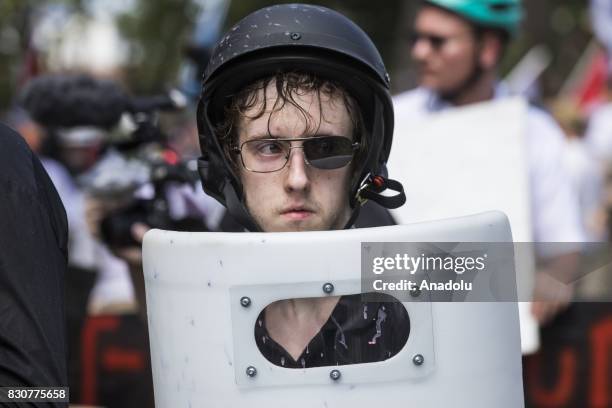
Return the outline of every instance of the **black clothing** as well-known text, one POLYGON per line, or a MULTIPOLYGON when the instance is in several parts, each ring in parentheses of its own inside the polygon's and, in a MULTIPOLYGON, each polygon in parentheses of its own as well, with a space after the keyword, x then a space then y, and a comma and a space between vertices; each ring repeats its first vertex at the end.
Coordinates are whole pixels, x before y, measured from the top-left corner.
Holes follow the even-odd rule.
POLYGON ((53 185, 41 164, 18 134, 0 123, 0 386, 18 385, 23 386, 67 386, 64 308, 64 277, 67 260, 67 236, 68 230, 65 210, 53 185))
POLYGON ((362 302, 361 294, 341 297, 329 318, 320 331, 309 343, 298 359, 294 360, 285 349, 270 338, 265 325, 265 310, 259 315, 255 329, 256 344, 266 359, 278 366, 289 368, 305 368, 342 365, 383 361, 392 357, 400 351, 407 341, 410 329, 409 317, 403 305, 389 295, 376 294, 390 298, 387 302, 362 302))
POLYGON ((354 224, 355 228, 366 228, 386 226, 397 225, 397 223, 393 218, 388 209, 381 206, 372 200, 368 201, 361 207, 360 212, 354 224))

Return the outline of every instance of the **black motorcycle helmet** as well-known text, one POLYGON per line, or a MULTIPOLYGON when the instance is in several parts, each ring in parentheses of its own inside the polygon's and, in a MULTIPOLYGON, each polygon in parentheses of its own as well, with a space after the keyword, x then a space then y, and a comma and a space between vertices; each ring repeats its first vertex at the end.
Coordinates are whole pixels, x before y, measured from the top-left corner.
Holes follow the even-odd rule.
POLYGON ((389 87, 389 77, 379 53, 369 37, 353 22, 339 13, 324 7, 300 4, 282 4, 261 9, 249 15, 232 27, 215 47, 204 75, 202 95, 198 107, 197 119, 202 156, 199 160, 198 167, 204 190, 223 204, 234 218, 250 231, 261 230, 246 209, 242 186, 214 132, 214 126, 222 121, 225 106, 236 92, 259 79, 272 76, 280 71, 294 71, 311 72, 323 78, 337 82, 355 99, 360 107, 365 125, 368 150, 363 161, 355 166, 359 176, 351 187, 350 205, 354 213, 346 227, 350 227, 356 218, 361 204, 370 199, 388 208, 397 208, 406 201, 400 182, 387 179, 386 163, 391 147, 393 131, 393 110, 389 87), (394 196, 380 195, 386 188, 399 192, 394 196))

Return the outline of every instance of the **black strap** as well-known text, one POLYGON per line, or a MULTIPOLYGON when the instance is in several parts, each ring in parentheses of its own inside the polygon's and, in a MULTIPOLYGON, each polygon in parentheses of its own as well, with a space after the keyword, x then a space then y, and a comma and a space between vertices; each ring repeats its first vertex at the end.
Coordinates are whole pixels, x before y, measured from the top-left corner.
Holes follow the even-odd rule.
POLYGON ((385 179, 380 176, 369 177, 369 179, 358 192, 358 199, 363 202, 371 200, 388 209, 394 209, 400 207, 406 202, 406 198, 402 184, 395 180, 389 179, 385 179), (385 196, 380 193, 386 190, 391 190, 397 192, 398 194, 391 196, 385 196), (377 184, 372 180, 377 178, 377 184))
POLYGON ((356 205, 353 209, 353 210, 349 219, 343 228, 344 229, 349 229, 353 227, 353 225, 356 221, 360 213, 361 205, 356 205))

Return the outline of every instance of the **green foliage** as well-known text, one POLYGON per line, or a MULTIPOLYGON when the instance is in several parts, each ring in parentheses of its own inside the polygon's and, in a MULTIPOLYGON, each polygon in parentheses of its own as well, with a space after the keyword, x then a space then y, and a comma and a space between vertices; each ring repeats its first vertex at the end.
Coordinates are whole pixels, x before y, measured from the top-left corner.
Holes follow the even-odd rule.
POLYGON ((137 92, 143 92, 147 93, 159 91, 175 78, 179 66, 183 58, 183 54, 188 36, 191 32, 198 9, 192 0, 139 0, 136 7, 135 12, 121 16, 118 21, 120 30, 130 44, 130 61, 127 80, 131 87, 137 92))
MULTIPOLYGON (((198 0, 137 0, 134 10, 118 17, 119 29, 128 41, 130 46, 129 63, 126 80, 128 86, 139 93, 157 92, 176 81, 177 71, 184 59, 183 52, 199 11, 198 0)), ((526 0, 527 15, 523 33, 509 49, 501 71, 506 73, 533 45, 542 43, 548 46, 554 56, 554 61, 543 77, 544 93, 547 97, 555 94, 575 64, 591 37, 586 11, 587 2, 583 0, 526 0)), ((410 85, 410 69, 409 46, 405 34, 409 29, 416 2, 405 0, 308 0, 308 2, 329 7, 349 16, 369 34, 379 49, 391 74, 396 92, 410 85)), ((63 4, 82 12, 86 10, 85 4, 90 1, 107 1, 99 0, 0 0, 0 110, 7 107, 16 91, 23 68, 25 54, 28 47, 32 12, 42 4, 63 4)), ((252 11, 265 6, 293 1, 253 0, 232 0, 226 23, 227 28, 252 11)))
MULTIPOLYGON (((18 87, 18 83, 22 74, 25 55, 29 45, 32 19, 32 13, 36 7, 40 6, 41 2, 36 0, 0 0, 0 112, 11 104, 18 87)), ((76 11, 82 9, 82 0, 53 0, 45 4, 65 4, 74 7, 76 11)))

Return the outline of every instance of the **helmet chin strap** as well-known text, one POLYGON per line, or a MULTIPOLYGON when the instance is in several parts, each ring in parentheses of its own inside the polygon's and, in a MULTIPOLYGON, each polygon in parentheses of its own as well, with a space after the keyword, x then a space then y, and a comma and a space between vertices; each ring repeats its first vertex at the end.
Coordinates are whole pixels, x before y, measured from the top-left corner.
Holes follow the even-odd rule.
MULTIPOLYGON (((394 209, 400 207, 406 202, 406 198, 402 184, 395 180, 389 179, 387 175, 386 160, 373 162, 371 160, 378 160, 381 151, 372 151, 366 160, 370 164, 366 174, 354 188, 355 193, 351 197, 350 204, 353 209, 351 216, 343 229, 351 228, 358 218, 361 207, 369 200, 373 201, 387 209, 394 209), (391 196, 381 194, 388 190, 395 191, 397 194, 391 196)), ((377 99, 374 106, 374 121, 371 134, 380 135, 384 134, 384 123, 380 120, 383 114, 381 105, 377 99)), ((377 148, 382 149, 385 147, 381 145, 377 148)), ((366 170, 363 167, 361 171, 366 170)))
POLYGON ((343 229, 348 229, 352 228, 358 217, 360 213, 361 205, 362 204, 359 204, 354 207, 348 220, 343 229))
POLYGON ((242 200, 237 196, 234 188, 229 187, 229 183, 227 183, 225 187, 226 207, 229 214, 241 225, 247 230, 251 232, 263 232, 263 231, 250 214, 242 200))
POLYGON ((360 206, 369 200, 371 200, 388 209, 394 209, 403 205, 406 201, 406 196, 402 184, 395 180, 386 178, 380 175, 371 175, 370 173, 362 183, 356 194, 356 199, 360 206), (397 194, 390 196, 381 194, 387 190, 395 191, 397 194))
POLYGON ((361 208, 369 199, 388 209, 394 209, 403 205, 406 201, 406 196, 402 184, 398 181, 386 178, 380 175, 374 175, 368 174, 362 182, 355 196, 355 204, 351 216, 343 229, 348 229, 352 227, 359 215, 361 208), (394 191, 398 193, 392 196, 388 196, 381 194, 386 190, 394 191))

